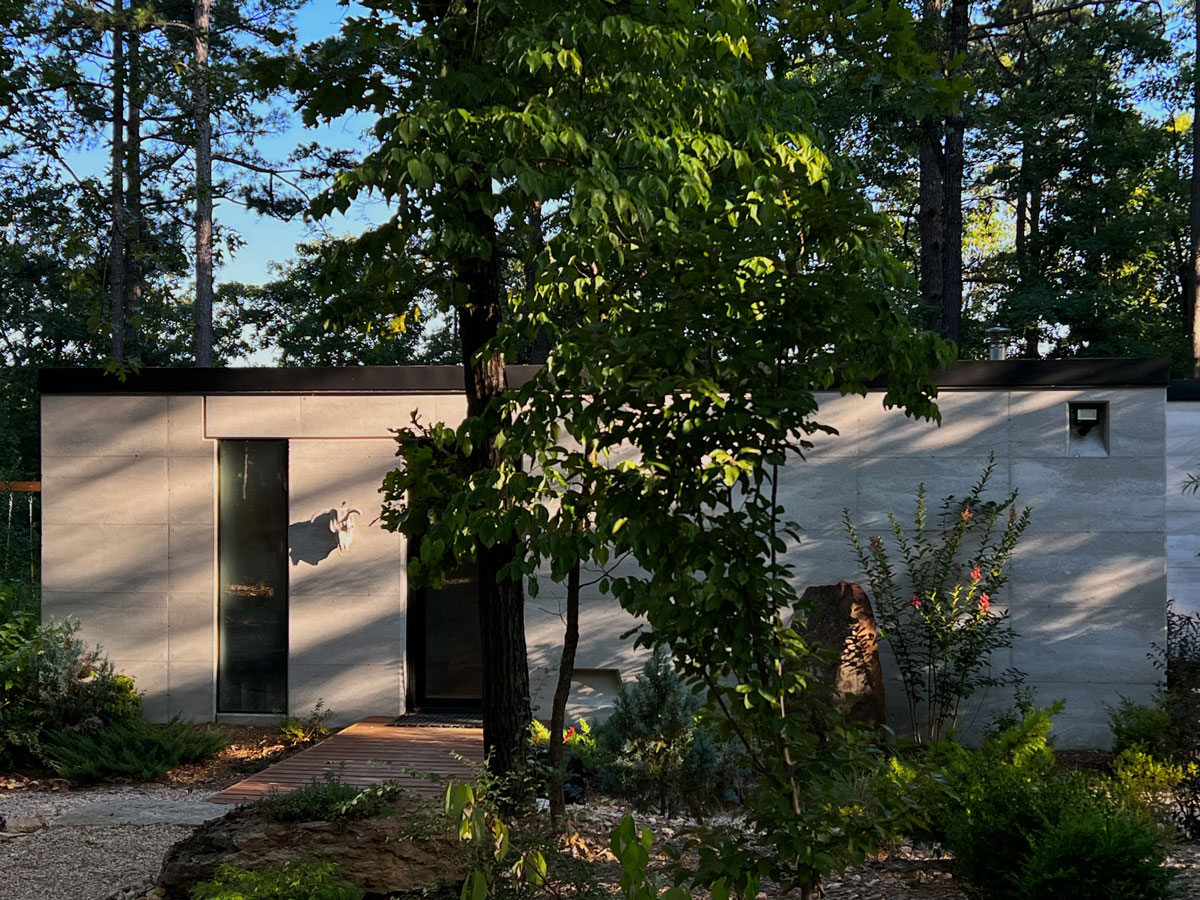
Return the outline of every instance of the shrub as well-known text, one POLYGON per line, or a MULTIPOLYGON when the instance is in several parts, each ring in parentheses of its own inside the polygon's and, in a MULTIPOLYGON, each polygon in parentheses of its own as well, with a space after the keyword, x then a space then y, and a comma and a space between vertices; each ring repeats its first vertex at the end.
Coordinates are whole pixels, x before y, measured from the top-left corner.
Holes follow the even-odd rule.
POLYGON ((207 758, 222 750, 229 743, 225 733, 217 728, 186 723, 177 716, 164 725, 152 725, 141 719, 102 726, 95 733, 65 732, 43 737, 43 755, 48 764, 60 775, 76 782, 91 782, 114 776, 125 776, 148 780, 156 779, 179 765, 207 758))
POLYGON ((964 498, 948 497, 942 502, 939 527, 929 527, 927 496, 924 483, 918 488, 913 526, 907 530, 893 514, 888 517, 903 571, 898 571, 881 536, 872 536, 863 544, 846 508, 843 512, 844 527, 869 584, 880 636, 892 646, 905 693, 913 736, 917 742, 935 742, 954 728, 964 703, 980 688, 1015 683, 1022 677, 1015 670, 993 673, 990 660, 994 651, 1011 646, 1014 636, 1006 614, 992 611, 998 593, 1007 581, 1004 569, 1032 515, 1028 506, 1018 512, 1016 490, 999 502, 984 500, 984 493, 995 467, 994 457, 964 498))
POLYGON ((1019 725, 987 739, 977 752, 961 748, 938 748, 929 756, 938 757, 946 780, 960 801, 940 807, 933 832, 955 855, 956 871, 972 885, 979 896, 991 900, 1049 900, 1053 898, 1137 898, 1153 900, 1170 896, 1171 873, 1163 868, 1165 834, 1129 788, 1135 771, 1130 769, 1125 785, 1103 779, 1093 781, 1082 773, 1061 774, 1056 770, 1048 736, 1052 717, 1062 704, 1034 711, 1019 725))
POLYGON ((400 784, 386 783, 361 789, 343 783, 327 771, 322 782, 314 778, 309 785, 287 793, 273 793, 261 803, 263 815, 269 822, 346 821, 382 817, 393 813, 391 803, 405 791, 400 784))
POLYGON ((71 623, 41 625, 31 613, 19 613, 0 624, 0 757, 8 764, 42 761, 41 744, 44 736, 80 731, 94 732, 104 725, 134 722, 141 717, 140 698, 130 677, 117 674, 98 649, 89 649, 76 635, 78 625, 71 623))
POLYGON ((272 867, 255 870, 242 869, 229 865, 220 865, 213 880, 197 884, 190 893, 191 900, 358 900, 363 894, 357 887, 336 877, 337 866, 331 863, 299 861, 278 868, 272 867))
POLYGON ((37 617, 40 610, 40 605, 35 584, 10 582, 0 584, 0 623, 6 622, 21 614, 28 614, 37 617))
POLYGON ((1165 683, 1157 698, 1169 723, 1159 751, 1160 755, 1184 768, 1184 776, 1174 788, 1176 825, 1183 834, 1193 840, 1200 838, 1200 768, 1194 764, 1200 761, 1200 614, 1185 615, 1175 612, 1174 600, 1170 600, 1167 612, 1166 646, 1155 645, 1152 657, 1156 666, 1165 673, 1165 683))
MULTIPOLYGON (((590 723, 581 717, 576 724, 565 729, 562 736, 567 756, 578 758, 586 772, 596 772, 601 762, 602 753, 590 723)), ((547 747, 550 739, 549 727, 535 719, 531 724, 530 733, 530 743, 536 747, 547 747)))
POLYGON ((1125 809, 1105 810, 1100 802, 1067 811, 1041 838, 1024 864, 1018 883, 1021 897, 1031 900, 1124 900, 1135 897, 1141 900, 1157 900, 1174 896, 1171 887, 1174 872, 1163 866, 1164 854, 1161 838, 1138 817, 1125 809))
POLYGON ((600 766, 600 783, 603 790, 633 802, 638 809, 655 808, 663 815, 672 815, 684 807, 698 815, 719 799, 718 774, 722 755, 711 733, 696 719, 702 700, 687 688, 672 668, 668 652, 662 647, 656 649, 633 686, 621 686, 610 718, 596 730, 598 746, 610 756, 600 766))
POLYGON ((1111 729, 1114 737, 1112 750, 1119 754, 1128 749, 1140 748, 1157 757, 1169 754, 1168 740, 1171 727, 1171 716, 1160 703, 1154 705, 1140 704, 1122 695, 1117 707, 1107 706, 1111 729))

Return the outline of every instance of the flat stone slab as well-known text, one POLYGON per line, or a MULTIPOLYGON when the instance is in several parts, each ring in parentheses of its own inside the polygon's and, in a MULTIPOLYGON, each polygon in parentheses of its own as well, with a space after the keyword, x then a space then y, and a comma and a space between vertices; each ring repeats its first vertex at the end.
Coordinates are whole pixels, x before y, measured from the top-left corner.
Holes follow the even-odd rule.
POLYGON ((55 826, 177 825, 184 826, 196 826, 217 818, 229 812, 229 805, 197 801, 180 801, 135 797, 96 801, 73 808, 54 819, 51 824, 55 826))

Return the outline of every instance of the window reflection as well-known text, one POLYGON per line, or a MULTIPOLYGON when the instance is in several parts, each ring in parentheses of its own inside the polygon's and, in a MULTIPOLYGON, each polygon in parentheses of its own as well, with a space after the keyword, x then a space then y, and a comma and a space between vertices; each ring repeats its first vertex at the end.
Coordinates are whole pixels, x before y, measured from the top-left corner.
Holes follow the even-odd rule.
POLYGON ((287 442, 282 440, 226 440, 219 443, 218 575, 220 584, 219 621, 218 711, 230 713, 270 713, 287 709, 287 442))

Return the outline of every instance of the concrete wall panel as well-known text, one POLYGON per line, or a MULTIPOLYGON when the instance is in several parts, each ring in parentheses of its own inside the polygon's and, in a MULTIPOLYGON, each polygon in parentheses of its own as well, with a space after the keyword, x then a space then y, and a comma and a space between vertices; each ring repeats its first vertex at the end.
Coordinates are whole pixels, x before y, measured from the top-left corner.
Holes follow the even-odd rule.
POLYGON ((183 525, 205 526, 211 533, 215 528, 216 467, 214 456, 215 442, 210 442, 206 445, 207 455, 173 456, 167 460, 168 482, 168 521, 172 526, 183 525))
POLYGON ((901 410, 884 408, 880 394, 874 393, 859 399, 859 456, 874 458, 902 457, 907 458, 986 458, 990 451, 1004 456, 1009 438, 1008 399, 1005 392, 944 392, 937 400, 942 416, 941 424, 906 416, 901 410))
POLYGON ((289 666, 289 707, 292 715, 305 715, 313 710, 319 699, 331 713, 331 722, 338 725, 349 723, 368 715, 384 715, 403 709, 403 682, 401 666, 397 665, 348 666, 335 664, 321 665, 295 664, 289 666))
POLYGON ((99 457, 75 458, 73 471, 84 474, 69 476, 50 474, 43 477, 44 500, 42 511, 42 523, 57 525, 96 524, 160 524, 168 521, 168 467, 166 457, 130 456, 104 456, 99 457))
POLYGON ((291 512, 289 530, 289 710, 296 715, 308 713, 320 696, 333 711, 337 720, 357 714, 398 714, 403 711, 404 543, 400 535, 382 530, 378 521, 381 500, 379 489, 385 474, 396 467, 393 440, 378 440, 293 440, 290 445, 289 504, 291 512), (354 518, 354 538, 343 553, 329 525, 331 512, 344 504, 363 512, 354 518), (320 676, 330 679, 322 688, 320 676))
POLYGON ((93 455, 98 456, 166 456, 168 444, 168 400, 166 396, 95 396, 47 395, 42 398, 42 430, 43 454, 49 456, 93 455))

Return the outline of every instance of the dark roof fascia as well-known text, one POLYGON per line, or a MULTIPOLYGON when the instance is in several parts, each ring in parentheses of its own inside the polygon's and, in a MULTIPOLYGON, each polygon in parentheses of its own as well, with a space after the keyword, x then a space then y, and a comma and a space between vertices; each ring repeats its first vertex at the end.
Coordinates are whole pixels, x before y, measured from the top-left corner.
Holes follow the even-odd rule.
MULTIPOLYGON (((310 367, 274 368, 171 368, 143 369, 121 380, 102 369, 40 369, 37 386, 42 394, 258 394, 461 393, 464 389, 463 369, 456 366, 374 366, 331 368, 310 367)), ((940 390, 1065 389, 1111 387, 1166 388, 1170 383, 1168 359, 1100 359, 960 361, 933 376, 940 390)), ((531 379, 540 367, 527 365, 507 366, 509 385, 517 388, 531 379)), ((868 385, 873 391, 886 389, 886 379, 880 379, 868 385)), ((1196 385, 1197 397, 1171 399, 1200 399, 1200 381, 1196 385)))
MULTIPOLYGON (((144 368, 122 380, 102 369, 88 368, 60 369, 39 369, 38 390, 43 394, 260 394, 461 393, 465 390, 463 368, 458 366, 364 366, 358 367, 200 368, 144 368)), ((524 365, 509 365, 506 372, 510 386, 519 387, 531 379, 540 367, 524 365)))
POLYGON ((1177 379, 1170 382, 1167 393, 1167 401, 1172 402, 1200 402, 1200 379, 1194 378, 1187 379, 1177 379))
MULTIPOLYGON (((940 390, 1073 389, 1080 388, 1166 388, 1170 382, 1170 360, 1163 358, 1105 358, 1097 359, 1073 358, 1049 360, 1015 359, 997 361, 987 360, 958 361, 945 370, 935 373, 933 377, 940 390)), ((869 385, 874 390, 886 389, 886 381, 881 379, 869 385)))

